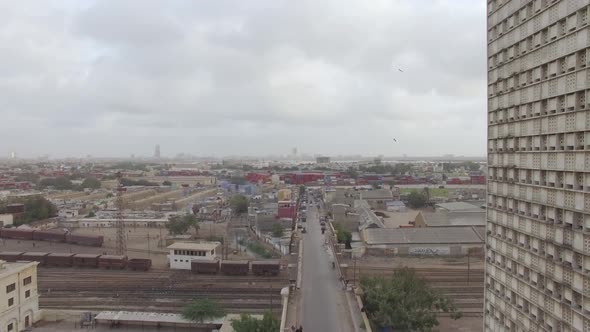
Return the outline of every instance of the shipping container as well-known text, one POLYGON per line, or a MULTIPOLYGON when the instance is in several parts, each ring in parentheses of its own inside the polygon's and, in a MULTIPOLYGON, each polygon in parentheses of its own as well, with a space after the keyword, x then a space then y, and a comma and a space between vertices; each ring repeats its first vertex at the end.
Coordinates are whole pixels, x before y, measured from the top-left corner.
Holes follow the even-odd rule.
POLYGON ((87 235, 67 234, 66 237, 66 242, 69 243, 87 246, 101 247, 105 238, 103 236, 89 235, 87 235))
POLYGON ((280 271, 280 262, 277 260, 268 260, 264 261, 252 261, 252 270, 253 274, 259 276, 263 275, 274 276, 278 275, 280 271))
POLYGON ((98 262, 101 255, 97 254, 75 254, 73 258, 73 266, 78 267, 90 267, 94 268, 98 267, 98 262))
POLYGON ((99 268, 112 269, 124 269, 127 265, 127 256, 113 255, 103 255, 99 257, 99 261, 98 264, 99 268))
POLYGON ((71 253, 50 253, 47 257, 47 265, 49 266, 68 267, 72 267, 73 265, 73 258, 75 254, 71 253))
POLYGON ((146 271, 149 270, 152 264, 152 260, 150 259, 140 259, 136 258, 134 259, 129 259, 127 263, 127 267, 132 270, 146 271))
POLYGON ((21 259, 21 257, 24 252, 8 252, 4 251, 6 252, 0 252, 0 260, 3 260, 7 262, 15 262, 21 259))
POLYGON ((27 240, 33 240, 33 235, 34 231, 31 229, 23 229, 7 228, 3 228, 1 234, 3 239, 4 238, 8 239, 27 240))
POLYGON ((191 270, 193 273, 202 274, 217 274, 219 271, 220 267, 220 263, 218 260, 212 261, 192 260, 191 263, 191 270))
POLYGON ((230 275, 247 275, 249 271, 249 261, 223 261, 222 260, 220 269, 223 274, 230 275))
POLYGON ((63 230, 59 230, 55 229, 57 230, 34 230, 33 235, 33 240, 43 241, 58 242, 65 242, 66 238, 66 234, 67 232, 63 230))
POLYGON ((34 261, 39 262, 39 266, 45 266, 47 262, 47 257, 50 253, 38 252, 27 252, 23 254, 22 255, 20 259, 20 260, 25 261, 34 261))

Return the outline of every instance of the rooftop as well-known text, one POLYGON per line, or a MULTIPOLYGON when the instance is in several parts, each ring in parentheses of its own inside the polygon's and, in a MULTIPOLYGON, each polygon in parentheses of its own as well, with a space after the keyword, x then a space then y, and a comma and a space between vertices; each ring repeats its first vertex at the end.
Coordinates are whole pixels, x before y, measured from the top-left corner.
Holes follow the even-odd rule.
POLYGON ((451 202, 449 203, 442 203, 436 204, 436 207, 442 209, 453 212, 454 211, 470 211, 468 210, 477 211, 481 211, 482 209, 477 207, 476 205, 465 202, 451 202))
POLYGON ((393 199, 393 195, 391 191, 387 189, 379 189, 375 190, 363 191, 361 193, 361 199, 365 200, 368 199, 393 199))
POLYGON ((219 242, 176 242, 171 245, 167 247, 167 249, 190 250, 212 250, 216 248, 222 244, 219 242))
POLYGON ((363 229, 365 242, 370 245, 399 244, 447 244, 470 243, 483 243, 483 240, 474 226, 465 226, 463 227, 447 227, 425 228, 396 228, 374 229, 363 229))
POLYGON ((402 225, 406 225, 411 224, 415 222, 418 217, 420 219, 421 211, 410 210, 405 212, 400 212, 378 211, 382 213, 388 217, 382 219, 385 228, 398 228, 402 225))
POLYGON ((39 263, 37 262, 22 262, 10 263, 0 260, 0 279, 1 279, 19 272, 31 267, 35 266, 39 263))
POLYGON ((486 222, 485 215, 485 210, 481 210, 477 211, 467 211, 451 212, 447 211, 429 212, 424 212, 423 215, 425 223, 428 227, 453 226, 485 226, 486 222))

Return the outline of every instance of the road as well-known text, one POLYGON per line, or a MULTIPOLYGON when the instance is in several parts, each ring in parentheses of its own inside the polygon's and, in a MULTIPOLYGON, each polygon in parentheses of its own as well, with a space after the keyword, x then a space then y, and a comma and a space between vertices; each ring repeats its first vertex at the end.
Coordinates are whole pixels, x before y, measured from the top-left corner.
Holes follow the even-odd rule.
POLYGON ((307 222, 302 224, 307 228, 307 233, 303 235, 303 245, 302 290, 303 302, 301 320, 303 324, 304 331, 320 332, 343 332, 354 331, 350 316, 350 309, 336 271, 332 267, 332 258, 324 244, 325 239, 321 232, 321 227, 319 223, 319 215, 316 207, 309 207, 307 214, 307 222))

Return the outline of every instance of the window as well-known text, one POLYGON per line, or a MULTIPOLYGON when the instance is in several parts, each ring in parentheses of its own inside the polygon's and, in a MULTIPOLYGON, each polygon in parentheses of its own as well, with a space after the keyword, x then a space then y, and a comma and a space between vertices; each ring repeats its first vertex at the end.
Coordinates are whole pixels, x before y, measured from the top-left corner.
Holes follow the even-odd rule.
POLYGON ((31 284, 32 280, 32 278, 30 275, 28 278, 27 276, 24 280, 23 278, 23 285, 26 285, 31 284))
POLYGON ((13 284, 7 285, 6 288, 6 293, 8 293, 12 292, 16 289, 16 285, 14 282, 13 284))
POLYGON ((30 290, 27 290, 25 293, 25 298, 29 298, 30 296, 30 290))
POLYGON ((178 262, 178 260, 176 259, 173 260, 176 262, 178 262))
POLYGON ((8 305, 9 307, 13 305, 14 303, 14 297, 10 298, 8 300, 8 305))
POLYGON ((11 323, 7 325, 7 331, 9 331, 9 332, 14 330, 14 326, 13 323, 11 323))

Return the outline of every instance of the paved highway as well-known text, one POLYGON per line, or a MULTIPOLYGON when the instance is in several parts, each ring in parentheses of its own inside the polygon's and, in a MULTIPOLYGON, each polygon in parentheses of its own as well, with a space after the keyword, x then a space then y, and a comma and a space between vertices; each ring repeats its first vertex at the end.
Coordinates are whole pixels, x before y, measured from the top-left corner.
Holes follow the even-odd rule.
POLYGON ((349 307, 341 284, 338 279, 337 272, 332 267, 332 258, 324 244, 325 239, 321 232, 321 227, 319 223, 319 215, 316 207, 309 207, 307 214, 307 222, 301 224, 308 229, 306 234, 302 234, 304 244, 303 248, 302 287, 302 314, 303 330, 313 332, 343 332, 354 331, 351 321, 349 307))

